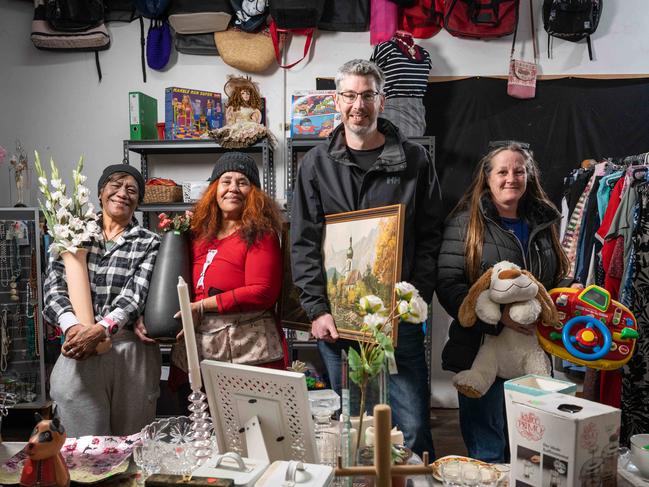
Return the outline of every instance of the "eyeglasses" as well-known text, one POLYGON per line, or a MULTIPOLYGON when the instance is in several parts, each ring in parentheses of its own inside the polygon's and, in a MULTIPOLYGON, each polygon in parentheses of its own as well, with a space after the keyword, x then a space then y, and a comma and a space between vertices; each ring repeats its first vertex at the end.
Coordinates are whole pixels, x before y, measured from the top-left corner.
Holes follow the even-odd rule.
POLYGON ((360 93, 353 91, 347 91, 343 92, 338 92, 338 95, 341 96, 345 103, 350 104, 354 103, 359 95, 361 96, 363 102, 371 103, 375 101, 377 97, 380 93, 376 91, 365 91, 360 93))
POLYGON ((504 147, 507 147, 514 144, 520 146, 524 150, 530 150, 530 145, 529 143, 513 140, 499 140, 497 141, 490 141, 488 144, 488 151, 504 147))

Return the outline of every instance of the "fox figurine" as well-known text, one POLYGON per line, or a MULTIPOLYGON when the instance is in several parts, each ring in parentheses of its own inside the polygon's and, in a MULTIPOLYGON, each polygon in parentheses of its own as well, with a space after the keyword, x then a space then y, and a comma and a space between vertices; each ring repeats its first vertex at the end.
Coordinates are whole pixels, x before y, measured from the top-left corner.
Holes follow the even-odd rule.
POLYGON ((29 441, 25 449, 28 458, 24 464, 20 480, 20 485, 26 487, 38 486, 43 487, 68 487, 70 483, 70 474, 60 451, 66 439, 65 429, 58 418, 47 420, 43 419, 37 413, 36 418, 38 422, 31 434, 29 441))

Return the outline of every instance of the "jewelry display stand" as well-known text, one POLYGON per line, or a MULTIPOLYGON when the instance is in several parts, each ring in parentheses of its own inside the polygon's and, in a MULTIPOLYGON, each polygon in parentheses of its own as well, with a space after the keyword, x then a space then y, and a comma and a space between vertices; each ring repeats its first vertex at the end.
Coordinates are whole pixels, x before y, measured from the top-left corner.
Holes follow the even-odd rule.
POLYGON ((45 369, 44 365, 41 278, 41 232, 39 218, 39 210, 35 208, 0 208, 0 393, 12 394, 16 402, 13 408, 41 408, 47 405, 45 386, 45 369))

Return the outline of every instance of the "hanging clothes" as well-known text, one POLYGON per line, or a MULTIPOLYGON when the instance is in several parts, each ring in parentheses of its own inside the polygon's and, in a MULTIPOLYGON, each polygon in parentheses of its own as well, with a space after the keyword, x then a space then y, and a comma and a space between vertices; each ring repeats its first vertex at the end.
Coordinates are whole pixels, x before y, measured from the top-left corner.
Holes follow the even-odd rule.
POLYGON ((637 320, 639 335, 634 356, 623 368, 622 391, 622 414, 621 443, 627 444, 630 436, 634 434, 649 431, 649 195, 647 183, 638 191, 639 201, 636 212, 637 220, 633 233, 634 258, 631 282, 632 290, 631 294, 632 298, 630 308, 637 320))

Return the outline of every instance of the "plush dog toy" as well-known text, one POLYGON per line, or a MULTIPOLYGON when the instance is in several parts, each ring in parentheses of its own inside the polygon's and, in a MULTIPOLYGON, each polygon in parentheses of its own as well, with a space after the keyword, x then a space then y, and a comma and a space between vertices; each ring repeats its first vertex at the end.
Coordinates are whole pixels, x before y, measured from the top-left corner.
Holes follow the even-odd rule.
MULTIPOLYGON (((479 278, 470 289, 459 310, 459 323, 465 327, 472 327, 478 318, 488 324, 496 325, 501 319, 501 305, 510 304, 509 314, 512 320, 534 329, 534 325, 539 319, 545 323, 558 323, 558 315, 549 295, 541 283, 536 280, 533 275, 514 264, 506 261, 500 261, 479 278)), ((467 397, 478 398, 485 394, 497 377, 509 379, 528 374, 549 375, 551 369, 548 357, 538 344, 536 334, 526 335, 505 326, 498 336, 486 334, 483 343, 470 369, 460 372, 453 377, 454 386, 467 397)))

